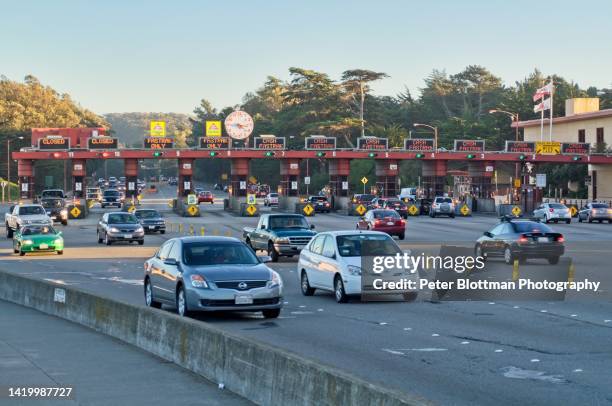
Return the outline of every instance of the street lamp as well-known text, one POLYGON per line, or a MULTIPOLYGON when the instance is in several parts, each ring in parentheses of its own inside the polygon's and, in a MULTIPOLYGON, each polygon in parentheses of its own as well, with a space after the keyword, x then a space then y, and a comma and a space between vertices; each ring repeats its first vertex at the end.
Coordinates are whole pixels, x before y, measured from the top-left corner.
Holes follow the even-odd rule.
POLYGON ((415 123, 414 122, 413 127, 425 127, 433 130, 434 132, 434 151, 437 151, 438 147, 438 127, 425 124, 417 123, 415 123))
MULTIPOLYGON (((7 136, 7 179, 9 187, 9 201, 10 199, 10 188, 11 176, 10 172, 11 162, 11 150, 10 152, 11 138, 7 136)), ((22 141, 24 138, 23 136, 19 136, 15 138, 22 141)))
POLYGON ((519 120, 519 115, 518 113, 514 113, 503 110, 497 109, 493 109, 489 110, 490 115, 491 114, 496 113, 500 113, 505 114, 511 117, 512 121, 515 121, 516 125, 515 135, 516 141, 519 141, 519 128, 518 124, 519 120))

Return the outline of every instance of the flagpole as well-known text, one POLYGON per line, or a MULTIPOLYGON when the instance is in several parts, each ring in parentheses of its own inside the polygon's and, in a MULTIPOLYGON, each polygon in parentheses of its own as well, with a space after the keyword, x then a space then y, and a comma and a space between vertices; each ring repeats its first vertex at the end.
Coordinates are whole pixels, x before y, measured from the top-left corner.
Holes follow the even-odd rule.
MULTIPOLYGON (((544 114, 544 105, 542 105, 541 114, 541 134, 540 141, 543 141, 543 134, 544 114)), ((541 100, 543 104, 543 97, 541 100)))
POLYGON ((552 141, 552 136, 553 116, 553 101, 554 89, 553 80, 551 77, 550 88, 550 114, 549 135, 549 141, 552 141))

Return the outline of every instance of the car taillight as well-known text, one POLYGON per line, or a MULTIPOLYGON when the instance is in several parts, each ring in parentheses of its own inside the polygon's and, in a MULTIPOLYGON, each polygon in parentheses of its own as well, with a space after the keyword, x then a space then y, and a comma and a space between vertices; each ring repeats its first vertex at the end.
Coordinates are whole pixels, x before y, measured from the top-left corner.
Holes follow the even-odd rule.
POLYGON ((565 241, 563 236, 561 235, 557 237, 556 241, 560 243, 563 243, 565 241))
POLYGON ((375 225, 379 225, 383 223, 382 222, 381 220, 376 220, 375 223, 375 225))
POLYGON ((518 240, 519 243, 524 243, 528 242, 528 238, 526 236, 522 235, 521 235, 518 240))
POLYGON ((402 219, 401 221, 400 219, 400 223, 401 225, 405 225, 406 223, 406 221, 402 219))
POLYGON ((597 212, 597 210, 596 209, 592 209, 592 214, 596 214, 597 212))
POLYGON ((328 207, 330 206, 330 203, 329 202, 325 202, 325 206, 328 207))

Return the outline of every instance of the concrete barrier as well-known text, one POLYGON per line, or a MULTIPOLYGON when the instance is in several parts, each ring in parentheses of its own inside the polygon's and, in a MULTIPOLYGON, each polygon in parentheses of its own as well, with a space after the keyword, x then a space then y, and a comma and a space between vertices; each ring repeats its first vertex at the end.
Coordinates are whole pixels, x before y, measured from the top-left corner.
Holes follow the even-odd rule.
POLYGON ((129 304, 97 296, 78 289, 29 278, 17 274, 0 271, 0 299, 26 306, 88 327, 138 347, 190 370, 216 383, 223 383, 227 389, 261 405, 426 405, 430 403, 418 397, 367 382, 342 371, 315 362, 277 348, 226 332, 206 323, 180 317, 168 312, 129 304))

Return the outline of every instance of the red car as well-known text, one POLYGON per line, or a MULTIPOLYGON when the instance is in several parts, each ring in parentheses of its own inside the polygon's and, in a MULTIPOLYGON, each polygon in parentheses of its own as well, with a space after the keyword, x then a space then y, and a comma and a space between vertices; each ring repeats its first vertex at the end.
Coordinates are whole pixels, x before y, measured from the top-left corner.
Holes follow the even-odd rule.
POLYGON ((405 236, 406 221, 400 217, 400 216, 395 210, 381 209, 373 209, 375 210, 370 210, 361 218, 357 224, 357 229, 362 230, 368 230, 384 232, 392 236, 395 235, 400 239, 404 240, 405 236))
POLYGON ((214 202, 214 195, 209 191, 202 191, 204 192, 200 192, 198 196, 198 203, 209 203, 213 204, 214 202))

